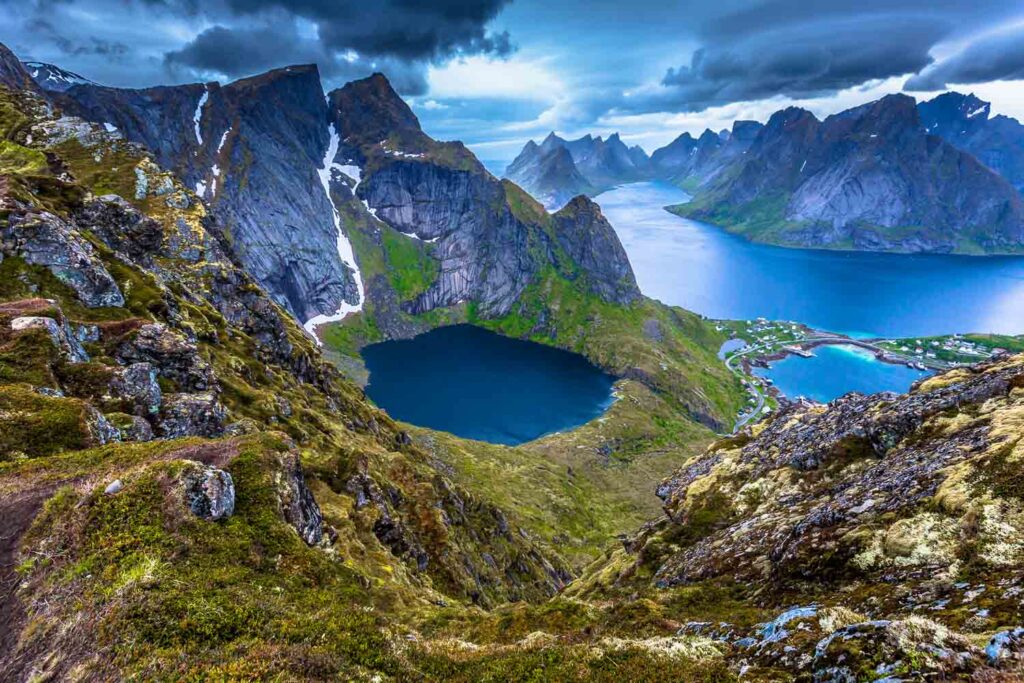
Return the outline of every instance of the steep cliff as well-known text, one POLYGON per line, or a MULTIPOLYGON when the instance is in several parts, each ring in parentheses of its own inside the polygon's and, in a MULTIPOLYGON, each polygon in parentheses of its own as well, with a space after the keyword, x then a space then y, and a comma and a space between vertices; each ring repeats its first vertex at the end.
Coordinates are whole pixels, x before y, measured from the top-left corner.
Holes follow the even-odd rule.
POLYGON ((131 90, 109 88, 92 84, 77 84, 50 94, 67 112, 105 126, 153 151, 158 164, 173 171, 209 205, 234 256, 275 298, 302 322, 321 314, 333 314, 344 305, 357 306, 361 301, 354 261, 339 246, 339 228, 334 219, 334 209, 320 179, 326 156, 334 139, 328 125, 327 109, 316 66, 297 66, 277 70, 223 86, 213 83, 131 90))
MULTIPOLYGON (((437 279, 405 307, 409 313, 420 313, 472 301, 484 316, 499 316, 507 312, 529 284, 536 281, 540 272, 551 267, 566 275, 581 270, 589 291, 613 303, 628 304, 640 296, 622 246, 582 263, 566 255, 560 224, 544 211, 523 207, 519 189, 493 178, 461 143, 438 143, 422 132, 412 112, 381 75, 348 84, 330 95, 331 116, 344 138, 335 161, 342 174, 351 174, 351 191, 372 213, 374 217, 396 231, 432 245, 432 252, 439 262, 437 279)), ((594 226, 617 245, 617 238, 603 229, 607 224, 594 226)), ((600 211, 585 213, 596 221, 600 211)))
POLYGON ((793 246, 873 250, 990 253, 1013 253, 1024 249, 1024 205, 1014 187, 971 155, 924 131, 914 99, 901 95, 893 95, 818 121, 811 113, 794 108, 775 113, 747 150, 701 190, 691 204, 676 208, 679 212, 720 224, 751 239, 793 246))

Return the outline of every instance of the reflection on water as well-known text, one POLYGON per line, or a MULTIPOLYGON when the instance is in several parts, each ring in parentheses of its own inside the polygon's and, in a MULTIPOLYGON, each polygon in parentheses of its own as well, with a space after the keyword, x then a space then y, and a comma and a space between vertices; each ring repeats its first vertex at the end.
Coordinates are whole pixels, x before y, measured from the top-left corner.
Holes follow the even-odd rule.
POLYGON ((668 304, 678 305, 714 318, 794 320, 820 329, 860 336, 919 336, 963 332, 1024 333, 1024 257, 981 257, 888 254, 787 249, 752 243, 717 228, 665 212, 663 206, 685 202, 688 195, 671 185, 656 182, 625 185, 595 198, 621 238, 643 292, 668 304))

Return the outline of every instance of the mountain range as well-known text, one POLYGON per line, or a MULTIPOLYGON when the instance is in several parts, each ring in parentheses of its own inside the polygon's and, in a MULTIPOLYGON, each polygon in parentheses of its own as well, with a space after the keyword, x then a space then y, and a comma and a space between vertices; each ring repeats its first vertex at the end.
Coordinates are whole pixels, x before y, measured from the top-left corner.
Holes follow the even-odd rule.
POLYGON ((1014 680, 1024 673, 1024 508, 1021 477, 1024 356, 1006 357, 920 381, 906 394, 848 395, 827 406, 796 402, 735 434, 723 435, 747 396, 717 355, 727 335, 708 319, 641 296, 621 244, 596 203, 578 196, 552 215, 514 183, 493 178, 461 143, 433 141, 381 74, 324 94, 314 67, 292 66, 233 83, 122 90, 85 83, 49 89, 0 45, 0 669, 3 680, 360 680, 364 681, 669 680, 1014 680), (512 449, 398 423, 369 401, 357 383, 359 346, 460 321, 577 352, 614 375, 617 399, 601 419, 512 449))
MULTIPOLYGON (((652 154, 649 161, 615 177, 622 183, 644 178, 671 181, 694 195, 693 201, 673 208, 677 213, 714 223, 750 239, 784 246, 907 252, 1016 253, 1024 250, 1024 221, 1020 192, 1024 184, 1024 126, 1008 116, 990 117, 990 105, 973 96, 950 92, 918 105, 910 97, 895 95, 819 120, 806 110, 791 108, 775 113, 765 126, 753 121, 736 121, 731 131, 706 131, 696 139, 686 132, 652 154)), ((531 141, 507 172, 553 205, 575 192, 594 194, 608 188, 610 183, 594 183, 578 164, 576 177, 566 162, 556 165, 531 141)), ((561 139, 552 134, 548 139, 556 145, 561 139)))
POLYGON ((554 210, 562 206, 570 199, 580 194, 594 195, 622 183, 634 182, 650 178, 651 172, 651 160, 640 146, 627 147, 616 133, 605 139, 588 135, 575 140, 565 140, 552 132, 539 145, 530 140, 505 171, 505 177, 520 185, 550 209, 554 210))

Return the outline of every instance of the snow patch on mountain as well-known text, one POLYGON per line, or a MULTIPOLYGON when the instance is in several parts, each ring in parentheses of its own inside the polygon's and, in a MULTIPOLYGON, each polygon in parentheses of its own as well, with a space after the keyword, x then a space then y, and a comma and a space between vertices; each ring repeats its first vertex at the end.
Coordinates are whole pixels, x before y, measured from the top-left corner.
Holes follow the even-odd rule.
POLYGON ((202 111, 209 97, 209 91, 206 87, 198 102, 193 118, 196 139, 198 144, 202 146, 203 142, 200 126, 202 111))
POLYGON ((358 300, 354 305, 343 300, 334 314, 329 315, 321 314, 306 321, 304 327, 309 334, 313 336, 319 346, 321 343, 315 334, 316 327, 326 323, 340 321, 348 315, 362 310, 364 299, 364 289, 360 273, 354 255, 354 251, 350 242, 342 230, 340 217, 330 193, 331 172, 339 166, 333 162, 340 145, 340 138, 333 123, 329 127, 330 141, 321 167, 317 172, 331 208, 334 224, 337 231, 337 250, 342 262, 352 270, 358 294, 358 300))

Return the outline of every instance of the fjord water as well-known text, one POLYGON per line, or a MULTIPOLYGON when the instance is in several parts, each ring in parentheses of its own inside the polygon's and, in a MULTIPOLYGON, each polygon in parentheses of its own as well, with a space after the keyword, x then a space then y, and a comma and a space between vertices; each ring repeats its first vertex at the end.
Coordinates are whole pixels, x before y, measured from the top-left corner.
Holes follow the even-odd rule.
POLYGON ((396 419, 469 438, 512 446, 550 433, 576 427, 602 414, 614 400, 611 390, 614 379, 578 355, 530 342, 510 339, 476 327, 460 325, 436 329, 409 340, 383 342, 365 347, 361 353, 370 374, 366 394, 396 419))
MULTIPOLYGON (((687 202, 689 195, 668 183, 650 182, 620 186, 595 198, 623 242, 642 291, 648 296, 716 318, 792 320, 817 328, 859 337, 907 337, 966 332, 1024 333, 1024 258, 886 254, 781 248, 753 243, 710 225, 682 218, 663 210, 665 206, 687 202)), ((865 352, 854 353, 847 348, 820 347, 811 360, 792 356, 763 371, 787 397, 803 396, 824 401, 854 390, 865 393, 906 390, 922 373, 902 366, 880 363, 865 352)))
POLYGON ((687 201, 688 194, 666 183, 649 182, 621 186, 595 197, 623 243, 642 291, 648 296, 716 318, 794 320, 821 329, 857 336, 919 336, 967 332, 1024 333, 1024 257, 916 255, 793 249, 756 244, 709 225, 675 216, 662 207, 687 201))
POLYGON ((905 392, 913 382, 929 374, 901 365, 893 365, 880 362, 868 351, 854 346, 838 345, 814 348, 814 358, 789 356, 772 364, 770 369, 754 368, 755 374, 770 378, 782 394, 790 398, 802 396, 820 402, 827 402, 851 391, 867 394, 884 391, 905 392))

